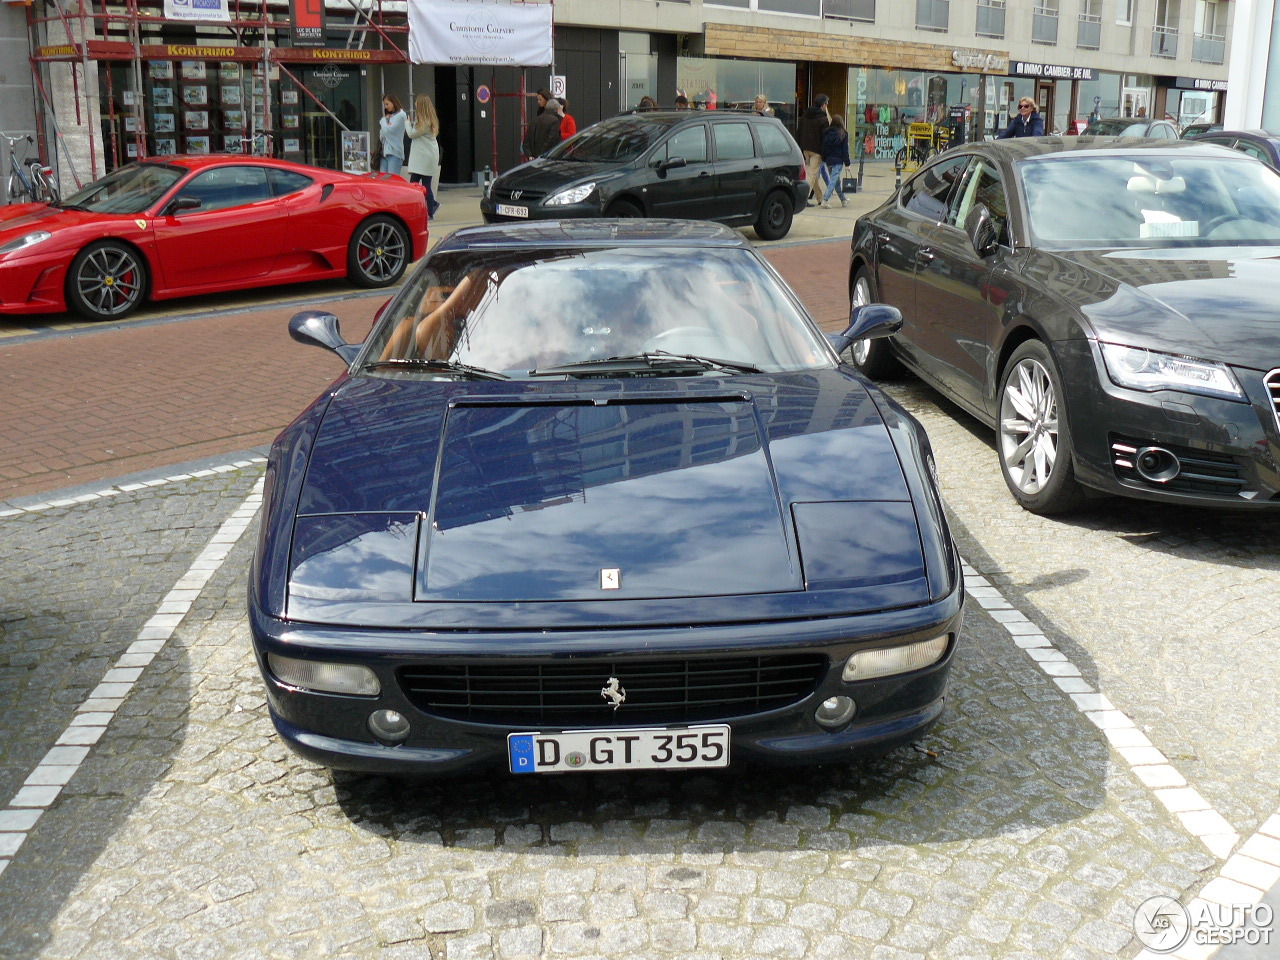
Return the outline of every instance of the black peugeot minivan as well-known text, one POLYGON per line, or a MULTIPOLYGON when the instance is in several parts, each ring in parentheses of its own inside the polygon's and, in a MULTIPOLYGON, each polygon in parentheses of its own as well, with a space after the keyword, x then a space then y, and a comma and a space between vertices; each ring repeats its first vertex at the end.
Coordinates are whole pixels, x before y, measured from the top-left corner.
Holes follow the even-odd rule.
POLYGON ((804 209, 808 190, 802 153, 794 138, 777 118, 736 112, 688 110, 628 114, 597 122, 538 158, 496 177, 480 206, 485 222, 592 217, 652 217, 713 220, 734 226, 752 225, 762 240, 779 240, 789 232, 795 211, 804 209))

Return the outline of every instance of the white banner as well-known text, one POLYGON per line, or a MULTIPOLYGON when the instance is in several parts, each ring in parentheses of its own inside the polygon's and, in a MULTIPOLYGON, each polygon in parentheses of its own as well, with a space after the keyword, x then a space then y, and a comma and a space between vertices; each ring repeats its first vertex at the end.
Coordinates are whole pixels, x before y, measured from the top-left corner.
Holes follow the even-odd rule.
POLYGON ((164 0, 164 19, 183 22, 230 22, 227 0, 164 0))
POLYGON ((545 66, 553 62, 552 39, 552 3, 472 2, 465 0, 408 0, 410 60, 415 63, 474 65, 545 66))

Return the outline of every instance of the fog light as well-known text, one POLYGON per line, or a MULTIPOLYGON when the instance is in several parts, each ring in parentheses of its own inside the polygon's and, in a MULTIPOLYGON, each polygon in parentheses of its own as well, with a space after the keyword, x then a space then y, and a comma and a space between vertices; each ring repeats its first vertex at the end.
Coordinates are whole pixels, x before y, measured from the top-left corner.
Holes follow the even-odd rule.
POLYGON ((950 638, 949 633, 928 640, 891 647, 857 652, 848 659, 842 673, 842 679, 847 682, 864 680, 910 672, 930 666, 940 660, 945 654, 950 638))
POLYGON ((856 710, 856 704, 851 698, 844 696, 836 696, 824 700, 815 713, 815 720, 824 727, 835 728, 842 726, 851 720, 856 710))
POLYGON ((365 696, 377 696, 380 692, 380 684, 374 672, 365 666, 329 663, 299 659, 268 653, 267 659, 269 668, 274 676, 283 683, 310 691, 365 696))
POLYGON ((378 740, 391 744, 397 744, 403 742, 409 736, 410 728, 408 720, 395 710, 383 709, 374 712, 369 716, 368 725, 371 732, 378 740))

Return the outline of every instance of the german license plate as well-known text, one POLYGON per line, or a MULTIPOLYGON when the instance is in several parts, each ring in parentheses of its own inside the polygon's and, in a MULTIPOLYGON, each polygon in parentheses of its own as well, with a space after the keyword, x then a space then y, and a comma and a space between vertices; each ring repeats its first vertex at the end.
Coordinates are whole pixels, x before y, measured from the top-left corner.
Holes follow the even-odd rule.
POLYGON ((500 215, 505 216, 525 218, 529 217, 529 210, 527 206, 503 204, 500 203, 496 205, 496 212, 500 215))
POLYGON ((515 733, 508 736, 510 771, 514 773, 543 773, 616 770, 713 768, 729 766, 730 726, 719 724, 673 729, 633 729, 576 731, 557 733, 515 733))

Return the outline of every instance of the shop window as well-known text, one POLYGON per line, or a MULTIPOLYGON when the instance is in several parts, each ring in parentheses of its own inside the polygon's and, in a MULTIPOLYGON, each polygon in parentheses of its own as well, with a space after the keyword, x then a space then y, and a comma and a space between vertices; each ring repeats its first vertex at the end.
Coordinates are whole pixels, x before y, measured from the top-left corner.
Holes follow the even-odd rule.
POLYGON ((713 126, 716 145, 717 159, 722 161, 731 160, 749 159, 755 156, 754 146, 749 125, 745 123, 720 123, 713 126))

